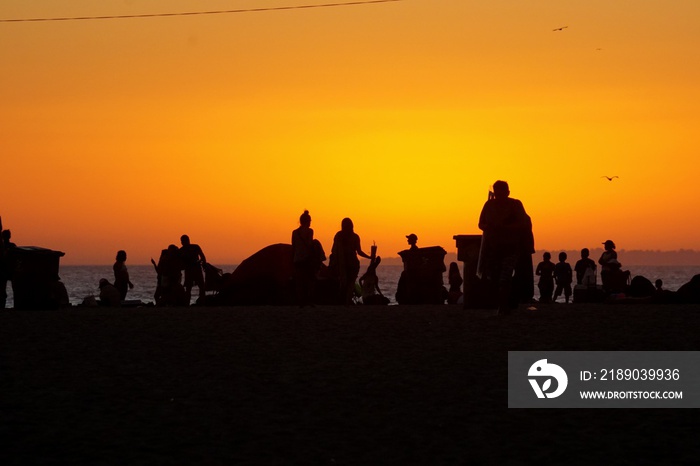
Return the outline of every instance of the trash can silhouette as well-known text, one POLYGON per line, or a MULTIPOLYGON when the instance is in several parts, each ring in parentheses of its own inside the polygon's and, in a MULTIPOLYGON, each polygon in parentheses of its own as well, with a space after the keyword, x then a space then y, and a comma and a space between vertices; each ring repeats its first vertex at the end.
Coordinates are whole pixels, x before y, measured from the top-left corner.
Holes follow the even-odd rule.
POLYGON ((483 278, 477 276, 477 271, 482 239, 482 235, 454 235, 458 252, 458 260, 463 262, 463 295, 464 309, 470 309, 491 308, 495 307, 495 288, 494 284, 483 278))
POLYGON ((396 299, 399 304, 443 304, 447 298, 442 276, 446 269, 444 262, 446 251, 440 246, 428 247, 404 250, 398 253, 404 264, 404 270, 401 274, 397 288, 396 299))
POLYGON ((66 254, 62 252, 38 247, 30 246, 28 247, 17 247, 14 251, 16 262, 12 283, 15 309, 29 310, 55 309, 59 308, 59 299, 56 295, 56 286, 59 281, 59 259, 66 254))

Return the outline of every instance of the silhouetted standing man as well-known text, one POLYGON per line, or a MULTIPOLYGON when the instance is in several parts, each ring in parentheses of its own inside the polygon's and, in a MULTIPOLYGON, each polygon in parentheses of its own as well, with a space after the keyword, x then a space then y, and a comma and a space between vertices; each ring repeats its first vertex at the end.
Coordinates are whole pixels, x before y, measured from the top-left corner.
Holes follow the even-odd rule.
POLYGON ((184 285, 187 297, 188 304, 191 298, 191 292, 193 285, 197 285, 199 292, 199 300, 204 302, 205 296, 205 287, 202 266, 206 261, 204 254, 199 245, 190 243, 189 235, 181 235, 181 242, 182 246, 179 250, 184 270, 184 285))
POLYGON ((482 254, 483 269, 487 278, 498 283, 497 299, 499 315, 509 314, 512 304, 517 308, 517 300, 511 301, 511 290, 514 272, 525 249, 531 249, 531 222, 521 201, 509 197, 510 193, 507 182, 498 180, 493 184, 494 196, 487 201, 483 207, 479 221, 479 228, 483 231, 482 254))

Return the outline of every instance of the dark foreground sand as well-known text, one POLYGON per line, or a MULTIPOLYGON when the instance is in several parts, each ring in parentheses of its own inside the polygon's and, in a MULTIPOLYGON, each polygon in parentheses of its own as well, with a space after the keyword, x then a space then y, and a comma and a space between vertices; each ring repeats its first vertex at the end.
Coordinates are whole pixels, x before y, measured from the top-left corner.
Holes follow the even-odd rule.
POLYGON ((700 462, 700 412, 692 409, 639 409, 519 410, 507 408, 507 350, 699 350, 700 309, 696 306, 610 305, 559 305, 534 312, 520 311, 507 319, 492 317, 492 311, 465 311, 457 307, 322 307, 306 309, 272 307, 108 310, 75 309, 49 312, 5 311, 0 314, 0 464, 144 464, 155 465, 178 464, 484 464, 678 464, 700 462))

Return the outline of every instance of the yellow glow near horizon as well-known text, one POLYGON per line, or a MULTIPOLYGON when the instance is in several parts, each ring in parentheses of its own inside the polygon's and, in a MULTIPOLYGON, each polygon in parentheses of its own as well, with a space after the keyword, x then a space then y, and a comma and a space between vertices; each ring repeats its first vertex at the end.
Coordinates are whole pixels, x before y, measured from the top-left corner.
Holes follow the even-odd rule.
MULTIPOLYGON (((310 209, 316 234, 327 250, 343 216, 352 218, 367 250, 374 239, 385 257, 405 248, 405 234, 418 233, 420 246, 440 245, 453 252, 452 235, 478 233, 477 220, 489 187, 496 179, 506 179, 533 219, 537 248, 591 248, 609 237, 625 249, 700 249, 696 216, 700 203, 695 175, 700 99, 700 4, 692 1, 666 2, 651 0, 630 6, 595 0, 584 5, 550 0, 531 5, 510 0, 486 2, 431 2, 417 0, 372 6, 206 17, 2 25, 0 57, 6 71, 0 77, 3 201, 0 214, 18 244, 34 244, 66 251, 64 264, 110 263, 117 249, 127 249, 131 263, 143 263, 187 232, 214 263, 236 263, 268 244, 288 241, 303 209, 310 209), (620 175, 611 183, 601 175, 620 175)), ((79 0, 66 5, 11 0, 0 5, 0 18, 191 11, 191 2, 155 0, 147 3, 79 0)), ((302 4, 299 0, 240 1, 236 7, 302 4)), ((200 10, 231 9, 230 1, 212 0, 197 3, 200 10)))

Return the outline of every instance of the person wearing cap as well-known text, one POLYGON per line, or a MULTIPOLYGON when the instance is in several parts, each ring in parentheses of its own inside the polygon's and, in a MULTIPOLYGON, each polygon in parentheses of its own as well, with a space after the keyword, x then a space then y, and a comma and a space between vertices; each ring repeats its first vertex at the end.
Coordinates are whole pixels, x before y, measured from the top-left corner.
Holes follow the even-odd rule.
POLYGON ((410 250, 414 250, 418 249, 417 244, 418 236, 412 233, 406 236, 407 240, 407 242, 410 246, 410 250))
POLYGON ((418 236, 412 233, 406 236, 409 249, 398 252, 403 261, 404 269, 401 274, 397 285, 396 300, 399 304, 415 304, 419 301, 418 290, 421 283, 421 278, 419 272, 422 262, 420 252, 417 244, 418 236))
POLYGON ((517 306, 520 297, 518 288, 525 288, 524 284, 519 284, 513 289, 513 277, 522 255, 531 255, 534 251, 534 240, 532 236, 532 226, 530 218, 527 214, 521 201, 510 197, 509 187, 507 182, 499 180, 493 184, 493 196, 489 196, 481 211, 478 226, 483 232, 481 259, 483 274, 487 279, 497 282, 497 295, 498 315, 504 315, 510 313, 511 309, 517 306))

